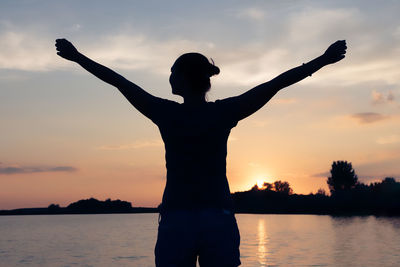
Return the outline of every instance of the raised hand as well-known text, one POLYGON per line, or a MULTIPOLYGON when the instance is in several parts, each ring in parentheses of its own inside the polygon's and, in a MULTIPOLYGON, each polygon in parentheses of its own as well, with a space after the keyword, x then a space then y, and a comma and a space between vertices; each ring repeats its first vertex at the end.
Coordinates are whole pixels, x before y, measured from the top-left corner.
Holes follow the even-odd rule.
POLYGON ((57 55, 68 60, 75 61, 76 61, 77 58, 79 54, 78 50, 72 45, 72 43, 65 39, 56 39, 56 43, 55 44, 57 52, 57 55))
POLYGON ((337 62, 341 60, 345 57, 347 47, 346 45, 346 41, 344 40, 340 40, 330 45, 323 55, 324 60, 326 63, 327 64, 332 64, 337 62))

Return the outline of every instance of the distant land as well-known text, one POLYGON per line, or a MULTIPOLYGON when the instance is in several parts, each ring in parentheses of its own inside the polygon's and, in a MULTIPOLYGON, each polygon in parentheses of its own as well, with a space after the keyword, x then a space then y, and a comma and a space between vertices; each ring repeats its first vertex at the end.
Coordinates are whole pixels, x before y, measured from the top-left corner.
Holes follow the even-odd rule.
MULTIPOLYGON (((382 181, 366 184, 359 182, 351 163, 344 161, 336 161, 332 163, 331 176, 327 178, 327 183, 330 190, 330 196, 323 189, 319 189, 315 194, 311 193, 307 195, 295 194, 287 181, 276 181, 272 183, 265 182, 261 185, 254 185, 250 190, 231 194, 235 213, 280 214, 302 214, 355 215, 400 216, 400 183, 392 177, 386 177, 382 181)), ((157 213, 159 208, 151 207, 132 207, 132 203, 125 201, 108 199, 104 201, 91 198, 72 203, 65 207, 61 207, 56 204, 51 204, 46 208, 28 208, 9 210, 1 210, 0 215, 28 215, 51 214, 97 214, 120 213, 157 213)))
POLYGON ((66 214, 100 214, 123 213, 157 213, 159 209, 151 207, 132 207, 131 203, 126 201, 108 199, 104 201, 101 201, 94 198, 91 198, 78 201, 70 204, 66 207, 61 207, 56 204, 51 204, 47 207, 39 208, 25 208, 9 210, 0 210, 0 215, 43 215, 66 214))

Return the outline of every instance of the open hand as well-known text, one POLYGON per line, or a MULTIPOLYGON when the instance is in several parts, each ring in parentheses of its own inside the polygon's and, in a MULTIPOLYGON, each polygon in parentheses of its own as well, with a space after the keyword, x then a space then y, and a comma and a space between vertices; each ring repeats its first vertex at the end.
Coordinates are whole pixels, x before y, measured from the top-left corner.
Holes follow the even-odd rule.
POLYGON ((56 43, 55 44, 57 52, 57 55, 64 58, 68 60, 75 61, 77 58, 79 54, 78 50, 72 45, 72 43, 65 39, 56 39, 56 43))
POLYGON ((347 47, 346 45, 346 41, 344 40, 339 40, 334 43, 330 45, 323 55, 324 58, 326 62, 326 64, 332 64, 337 62, 341 60, 345 57, 347 47))

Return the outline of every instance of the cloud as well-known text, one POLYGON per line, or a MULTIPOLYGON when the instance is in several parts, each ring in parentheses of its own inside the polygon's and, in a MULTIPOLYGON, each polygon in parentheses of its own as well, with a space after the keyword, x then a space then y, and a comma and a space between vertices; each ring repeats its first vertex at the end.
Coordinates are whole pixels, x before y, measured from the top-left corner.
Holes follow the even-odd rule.
POLYGON ((263 20, 265 13, 261 10, 258 8, 248 8, 238 11, 237 16, 239 18, 244 18, 257 21, 263 20))
POLYGON ((392 102, 394 102, 395 98, 394 94, 392 94, 394 93, 390 91, 387 96, 387 101, 392 102))
POLYGON ((379 104, 384 102, 385 100, 385 99, 382 93, 378 92, 374 90, 371 93, 372 103, 375 104, 379 104))
POLYGON ((370 19, 366 14, 355 8, 303 8, 295 12, 287 14, 282 18, 280 25, 274 34, 273 40, 260 37, 257 41, 245 42, 239 45, 231 51, 220 51, 224 61, 224 65, 221 72, 224 83, 229 83, 248 86, 267 81, 285 70, 299 65, 310 60, 319 53, 323 53, 330 43, 338 39, 348 39, 348 53, 345 59, 336 66, 327 68, 311 78, 305 80, 301 83, 316 83, 335 84, 339 87, 374 81, 383 81, 390 84, 400 84, 398 77, 400 76, 400 63, 396 59, 400 56, 400 51, 395 44, 382 35, 381 25, 368 29, 368 33, 365 33, 365 25, 370 19), (225 60, 228 54, 233 55, 225 60))
POLYGON ((381 182, 383 180, 387 177, 391 177, 395 178, 396 181, 399 182, 400 173, 392 172, 394 173, 381 173, 374 175, 364 175, 362 174, 358 175, 358 180, 363 183, 368 184, 377 182, 381 182))
POLYGON ((222 65, 221 76, 221 80, 218 81, 222 84, 230 85, 234 84, 244 86, 253 86, 271 79, 278 75, 282 70, 281 65, 291 65, 286 63, 285 60, 290 52, 289 50, 281 47, 270 49, 265 49, 263 43, 256 44, 250 44, 244 45, 229 52, 220 52, 220 57, 222 65))
POLYGON ((318 39, 326 41, 331 40, 333 38, 342 38, 360 27, 361 27, 362 15, 357 9, 353 8, 304 8, 301 10, 292 14, 288 19, 288 33, 289 41, 304 42, 308 43, 318 39))
POLYGON ((392 144, 399 143, 400 141, 400 135, 391 135, 387 136, 378 138, 376 142, 379 144, 384 145, 388 144, 392 144))
POLYGON ((363 113, 359 113, 353 114, 352 113, 351 118, 355 119, 361 124, 369 124, 381 121, 389 118, 388 117, 388 116, 380 114, 380 113, 369 112, 365 112, 363 113))
MULTIPOLYGON (((359 174, 356 173, 360 181, 366 183, 376 182, 380 181, 385 177, 400 177, 400 176, 394 173, 386 174, 371 175, 359 174)), ((327 178, 331 176, 331 173, 329 172, 321 172, 323 173, 318 173, 311 175, 311 177, 322 178, 327 178)))
POLYGON ((182 39, 160 40, 153 40, 144 35, 139 35, 117 34, 103 37, 99 40, 97 45, 88 47, 88 55, 107 65, 122 69, 133 70, 144 70, 159 74, 168 74, 173 63, 176 58, 185 51, 202 50, 202 49, 212 47, 213 43, 197 43, 182 39))
POLYGON ((54 41, 51 41, 45 38, 39 37, 37 35, 26 32, 11 31, 8 31, 0 33, 0 69, 12 69, 28 71, 44 71, 58 65, 56 60, 55 51, 53 54, 54 45, 54 41))
POLYGON ((147 141, 141 141, 129 144, 113 145, 106 145, 98 147, 97 149, 102 150, 126 150, 143 148, 152 147, 159 147, 163 145, 163 143, 159 140, 149 140, 147 141))
POLYGON ((317 75, 322 79, 307 79, 307 83, 315 81, 320 82, 323 80, 330 83, 334 82, 338 85, 349 85, 373 81, 384 81, 390 84, 399 84, 400 64, 398 60, 400 53, 396 40, 391 36, 386 33, 383 29, 387 28, 383 21, 379 21, 378 17, 370 16, 367 11, 362 8, 315 8, 309 7, 295 12, 289 17, 288 21, 287 32, 283 34, 287 36, 281 43, 285 46, 296 47, 295 53, 291 52, 290 55, 303 57, 308 55, 312 55, 322 48, 337 39, 346 39, 348 46, 348 52, 345 59, 332 69, 332 71, 322 71, 317 75), (371 25, 371 27, 366 28, 366 25, 371 25), (374 20, 373 26, 370 23, 374 20))
POLYGON ((36 173, 47 172, 74 172, 78 170, 74 167, 68 166, 56 166, 52 167, 34 166, 4 166, 0 165, 0 175, 24 174, 36 173))
MULTIPOLYGON (((325 8, 301 8, 283 13, 265 13, 266 8, 251 7, 235 12, 236 17, 247 18, 259 22, 253 37, 239 42, 232 42, 227 46, 223 35, 210 35, 209 41, 200 42, 189 33, 182 33, 184 37, 173 35, 157 39, 152 32, 134 33, 132 28, 115 25, 118 31, 101 35, 81 37, 75 41, 79 49, 90 57, 110 67, 129 70, 142 70, 154 74, 167 75, 174 60, 182 53, 188 51, 199 51, 216 59, 216 64, 221 67, 221 74, 218 80, 219 84, 248 86, 267 81, 288 68, 297 66, 324 51, 330 43, 339 38, 349 38, 349 57, 330 71, 322 71, 318 75, 319 79, 307 79, 306 82, 318 82, 333 83, 339 86, 379 80, 394 84, 399 84, 400 64, 397 59, 400 51, 392 39, 399 35, 383 36, 383 22, 374 21, 365 10, 358 8, 335 8, 330 6, 325 8), (273 20, 280 19, 280 23, 266 34, 265 19, 273 20), (365 29, 367 23, 376 22, 372 28, 365 29)), ((0 32, 0 69, 13 69, 33 71, 43 71, 72 68, 73 64, 57 57, 55 53, 53 37, 48 33, 22 29, 12 25, 0 32)), ((71 25, 71 31, 82 32, 83 24, 71 25)), ((176 27, 173 23, 170 27, 176 27)), ((238 33, 242 29, 238 27, 238 33)), ((391 98, 386 96, 387 101, 391 98)))
POLYGON ((320 173, 316 173, 311 175, 311 177, 322 178, 326 178, 330 176, 331 175, 330 172, 322 172, 320 173))
POLYGON ((371 92, 371 96, 372 104, 376 105, 379 104, 392 103, 395 101, 395 97, 392 91, 390 91, 386 94, 374 90, 371 92))
MULTIPOLYGON (((144 70, 158 74, 164 74, 169 73, 173 61, 181 54, 187 51, 202 51, 212 49, 215 45, 210 42, 195 42, 182 39, 158 40, 150 39, 146 35, 125 33, 121 34, 116 34, 101 36, 94 41, 89 42, 84 40, 74 43, 79 50, 97 61, 114 68, 130 70, 144 70)), ((69 68, 73 65, 57 56, 54 45, 55 39, 42 33, 12 29, 7 31, 0 32, 0 69, 8 69, 30 71, 46 71, 69 68)), ((73 26, 79 30, 81 25, 77 24, 73 26)))

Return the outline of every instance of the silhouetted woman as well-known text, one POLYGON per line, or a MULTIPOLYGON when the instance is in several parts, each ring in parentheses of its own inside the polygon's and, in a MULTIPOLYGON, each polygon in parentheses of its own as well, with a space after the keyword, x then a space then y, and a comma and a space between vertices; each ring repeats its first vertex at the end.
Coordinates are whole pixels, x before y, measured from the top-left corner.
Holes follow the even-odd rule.
POLYGON ((207 102, 205 96, 210 87, 210 77, 219 73, 219 68, 209 62, 205 56, 197 53, 185 53, 177 59, 171 69, 170 81, 172 93, 183 97, 183 104, 153 96, 115 72, 93 61, 82 54, 66 39, 56 39, 56 45, 59 56, 75 62, 100 79, 118 88, 133 106, 157 125, 165 145, 165 153, 167 173, 167 179, 161 207, 157 242, 155 250, 156 266, 163 267, 181 266, 186 267, 195 266, 198 256, 200 266, 240 266, 239 253, 239 233, 234 215, 226 173, 227 140, 231 130, 241 120, 254 113, 263 106, 281 89, 302 80, 326 65, 334 63, 344 58, 346 47, 345 41, 337 41, 328 48, 325 53, 308 63, 292 69, 265 83, 259 85, 241 95, 212 102, 207 102))

